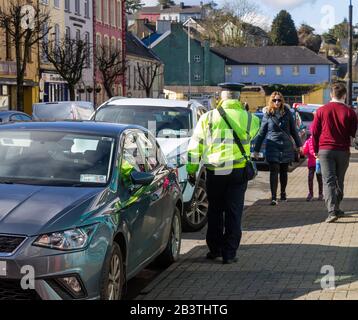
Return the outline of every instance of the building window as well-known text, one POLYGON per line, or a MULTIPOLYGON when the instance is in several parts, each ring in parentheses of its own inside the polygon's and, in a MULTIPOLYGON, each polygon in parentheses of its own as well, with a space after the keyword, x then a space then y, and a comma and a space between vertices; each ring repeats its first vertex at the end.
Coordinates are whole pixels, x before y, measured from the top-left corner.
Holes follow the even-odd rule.
POLYGON ((67 39, 71 39, 71 31, 70 27, 66 27, 65 32, 65 38, 67 39))
POLYGON ((309 73, 312 75, 315 75, 316 73, 316 67, 310 67, 309 73))
POLYGON ((80 0, 75 0, 75 13, 76 15, 80 15, 80 0))
POLYGON ((108 36, 104 36, 104 45, 105 53, 109 58, 110 46, 110 41, 108 36))
POLYGON ((6 40, 6 60, 12 60, 12 52, 11 39, 10 35, 8 31, 6 31, 6 35, 5 38, 6 36, 5 42, 6 40))
POLYGON ((70 12, 70 0, 65 0, 65 11, 70 12))
POLYGON ((200 81, 201 79, 201 78, 200 74, 194 74, 194 80, 196 81, 200 81))
POLYGON ((264 66, 260 66, 258 71, 258 75, 261 76, 265 76, 266 72, 266 68, 264 66))
POLYGON ((226 76, 230 76, 229 77, 232 75, 232 67, 230 66, 226 66, 225 69, 226 76))
POLYGON ((122 27, 122 3, 121 1, 117 1, 117 26, 120 30, 122 27))
POLYGON ((91 64, 90 55, 91 55, 90 50, 90 33, 88 32, 85 33, 86 50, 86 68, 90 68, 90 62, 91 64))
POLYGON ((131 89, 131 66, 128 66, 128 71, 127 80, 128 84, 127 82, 128 89, 131 89))
POLYGON ((283 70, 282 66, 276 66, 276 74, 277 76, 281 76, 283 74, 283 70))
POLYGON ((81 39, 81 33, 80 29, 77 29, 76 32, 76 41, 80 41, 81 39))
POLYGON ((85 18, 90 18, 90 2, 89 0, 85 0, 85 5, 84 3, 85 7, 84 7, 85 9, 85 18))
POLYGON ((116 52, 117 47, 116 40, 117 39, 113 38, 111 40, 111 51, 112 53, 116 52))
POLYGON ((200 63, 201 59, 202 58, 198 55, 195 55, 194 58, 194 62, 199 63, 200 63))
POLYGON ((299 66, 293 66, 293 75, 298 76, 300 71, 299 66))
POLYGON ((56 8, 60 8, 60 0, 54 0, 54 7, 56 8))
POLYGON ((102 0, 96 0, 96 21, 102 22, 102 0))
POLYGON ((103 22, 106 24, 108 24, 109 17, 108 13, 109 15, 108 8, 108 0, 103 0, 103 22))
POLYGON ((46 0, 41 0, 41 3, 45 5, 48 5, 48 2, 50 1, 46 0))
POLYGON ((57 49, 59 47, 60 43, 60 28, 58 24, 56 24, 54 28, 55 44, 55 48, 57 49))
POLYGON ((110 0, 110 12, 111 20, 110 24, 115 27, 116 25, 116 0, 110 0))
POLYGON ((248 76, 249 74, 249 67, 247 66, 243 66, 242 69, 242 75, 244 76, 248 76))
POLYGON ((96 37, 96 48, 97 56, 100 56, 101 55, 101 51, 102 39, 101 34, 97 34, 96 37))

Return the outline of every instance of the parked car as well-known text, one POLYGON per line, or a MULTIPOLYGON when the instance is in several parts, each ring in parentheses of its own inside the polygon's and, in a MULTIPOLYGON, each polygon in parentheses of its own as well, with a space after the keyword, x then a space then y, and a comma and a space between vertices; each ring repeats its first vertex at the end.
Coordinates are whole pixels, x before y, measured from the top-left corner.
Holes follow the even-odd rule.
POLYGON ((50 121, 73 120, 89 120, 94 111, 94 107, 91 102, 83 101, 68 101, 64 102, 57 102, 41 103, 37 103, 33 105, 33 120, 50 121))
POLYGON ((197 231, 204 227, 207 221, 208 200, 207 199, 205 179, 206 174, 203 166, 199 172, 196 185, 191 185, 188 181, 188 176, 185 165, 187 160, 187 150, 190 138, 195 127, 201 115, 203 115, 208 110, 196 101, 185 101, 162 99, 127 99, 120 98, 116 99, 112 99, 98 108, 91 120, 140 125, 148 129, 155 134, 162 149, 169 162, 177 166, 179 173, 179 180, 183 194, 184 202, 184 213, 182 218, 183 230, 188 231, 197 231))
POLYGON ((178 259, 181 243, 181 231, 182 195, 175 170, 167 165, 161 150, 153 136, 145 128, 115 124, 80 122, 35 122, 23 124, 6 124, 0 127, 0 261, 8 267, 0 275, 0 298, 19 299, 121 299, 124 284, 150 263, 154 261, 166 267, 178 259), (25 266, 30 266, 36 275, 35 290, 20 290, 21 268, 25 266))
POLYGON ((312 123, 314 119, 314 114, 318 109, 319 108, 323 106, 324 105, 316 104, 295 104, 294 108, 299 114, 304 125, 305 126, 306 126, 307 136, 308 138, 311 134, 310 129, 312 123))
POLYGON ((30 121, 32 120, 31 116, 25 113, 17 111, 13 111, 9 110, 11 111, 0 111, 0 124, 11 122, 24 121, 30 121))
MULTIPOLYGON (((305 142, 307 138, 307 134, 306 127, 303 123, 300 116, 299 112, 294 109, 290 108, 290 110, 293 114, 296 126, 296 129, 298 132, 302 142, 303 143, 305 142)), ((260 165, 267 166, 268 164, 266 161, 266 155, 265 157, 266 149, 266 140, 268 139, 265 139, 260 150, 259 155, 259 159, 255 160, 257 159, 251 158, 257 163, 255 164, 260 165)), ((295 162, 299 162, 301 157, 300 152, 295 151, 295 162)), ((260 111, 259 111, 254 114, 259 117, 260 121, 263 119, 264 112, 260 111)), ((251 144, 251 149, 252 157, 254 151, 256 139, 254 139, 251 144)))

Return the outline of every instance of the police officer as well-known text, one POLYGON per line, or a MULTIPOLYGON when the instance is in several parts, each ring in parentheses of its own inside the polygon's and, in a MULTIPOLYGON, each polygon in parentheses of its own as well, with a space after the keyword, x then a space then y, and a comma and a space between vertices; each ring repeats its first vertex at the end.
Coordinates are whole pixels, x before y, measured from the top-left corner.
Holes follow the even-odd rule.
POLYGON ((234 140, 232 129, 238 134, 246 154, 250 158, 250 143, 259 131, 259 119, 245 110, 244 105, 239 101, 241 89, 244 85, 236 83, 224 83, 218 85, 223 89, 219 106, 223 109, 215 109, 208 112, 201 117, 195 129, 189 144, 187 170, 191 181, 193 182, 201 161, 205 165, 207 173, 206 185, 209 203, 208 214, 208 226, 206 239, 209 250, 206 258, 212 260, 223 257, 223 265, 237 262, 236 253, 239 247, 242 233, 241 224, 245 194, 248 183, 244 173, 246 164, 246 160, 234 140), (222 115, 223 111, 228 122, 232 128, 228 126, 222 115))

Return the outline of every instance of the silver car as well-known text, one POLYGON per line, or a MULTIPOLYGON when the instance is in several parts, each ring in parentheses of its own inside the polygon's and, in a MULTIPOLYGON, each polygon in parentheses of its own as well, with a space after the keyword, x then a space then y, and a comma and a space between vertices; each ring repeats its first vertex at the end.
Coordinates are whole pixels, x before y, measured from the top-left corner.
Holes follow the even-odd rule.
POLYGON ((89 120, 94 111, 94 107, 91 102, 83 101, 67 101, 63 102, 57 102, 41 103, 37 103, 33 105, 33 120, 50 121, 73 120, 89 120))
POLYGON ((188 231, 197 231, 204 227, 207 221, 208 202, 205 183, 206 175, 203 165, 198 173, 196 185, 191 185, 188 181, 188 176, 185 165, 187 161, 187 150, 190 139, 194 129, 199 119, 207 110, 204 106, 194 100, 187 101, 160 99, 112 98, 98 108, 92 118, 92 120, 103 122, 111 122, 125 124, 132 124, 139 125, 146 128, 155 135, 160 146, 168 160, 172 164, 176 165, 178 169, 180 185, 183 193, 184 205, 184 213, 182 218, 183 230, 188 231))

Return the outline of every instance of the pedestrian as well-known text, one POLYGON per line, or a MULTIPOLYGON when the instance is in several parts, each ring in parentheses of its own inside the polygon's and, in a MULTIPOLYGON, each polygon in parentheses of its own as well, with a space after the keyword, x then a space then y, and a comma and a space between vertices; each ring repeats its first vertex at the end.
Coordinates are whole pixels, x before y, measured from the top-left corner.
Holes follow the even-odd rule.
POLYGON ((318 109, 311 128, 313 139, 313 145, 315 154, 319 157, 322 171, 324 195, 326 205, 328 212, 327 223, 331 223, 335 221, 345 213, 339 208, 344 196, 344 184, 345 174, 348 168, 350 156, 351 137, 355 137, 357 129, 357 115, 345 102, 347 95, 347 89, 343 83, 338 82, 331 85, 331 102, 318 109))
POLYGON ((259 129, 259 118, 244 109, 244 105, 239 101, 241 88, 245 85, 233 83, 225 83, 219 85, 223 90, 218 108, 208 112, 201 117, 195 129, 188 148, 188 160, 187 169, 190 181, 194 181, 201 161, 206 166, 206 186, 209 204, 207 216, 208 220, 208 225, 206 239, 209 251, 206 257, 212 260, 222 257, 223 265, 238 262, 236 257, 242 236, 241 223, 243 213, 245 194, 248 183, 247 173, 250 168, 250 142, 256 135, 259 129))
POLYGON ((263 109, 263 117, 260 132, 256 140, 253 157, 258 159, 260 149, 265 138, 267 138, 265 154, 266 160, 269 164, 270 176, 271 200, 271 205, 278 205, 277 197, 278 181, 280 176, 281 193, 280 196, 280 201, 287 201, 286 189, 288 181, 288 172, 289 164, 294 161, 295 151, 301 148, 302 143, 297 131, 294 118, 289 106, 285 105, 284 97, 281 93, 276 91, 271 94, 268 106, 263 109))
POLYGON ((308 157, 308 186, 309 192, 307 196, 306 201, 310 201, 313 199, 314 195, 314 191, 313 186, 314 178, 315 174, 318 184, 319 193, 318 200, 321 201, 323 200, 323 184, 321 171, 319 167, 320 162, 318 161, 317 161, 313 146, 313 139, 311 135, 310 138, 306 140, 306 141, 303 147, 303 154, 308 157), (317 165, 318 166, 318 170, 316 170, 317 165))

